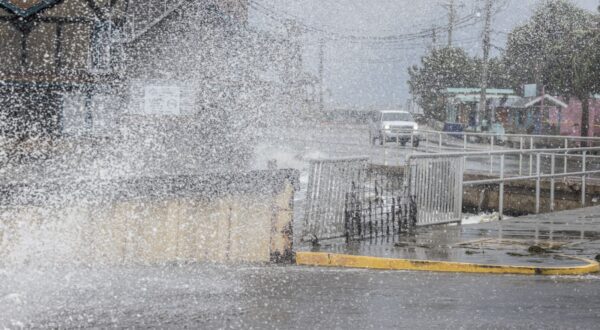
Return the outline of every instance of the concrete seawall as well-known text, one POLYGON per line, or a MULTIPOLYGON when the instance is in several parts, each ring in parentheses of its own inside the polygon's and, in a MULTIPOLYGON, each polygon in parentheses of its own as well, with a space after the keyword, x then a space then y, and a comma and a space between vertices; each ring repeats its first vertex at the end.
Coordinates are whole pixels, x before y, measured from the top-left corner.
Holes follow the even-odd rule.
POLYGON ((47 263, 66 263, 146 264, 207 261, 218 262, 284 262, 292 259, 292 246, 293 198, 297 173, 290 171, 262 172, 221 174, 204 177, 138 179, 132 182, 81 183, 76 187, 60 185, 7 187, 4 191, 0 216, 0 263, 8 264, 47 263))

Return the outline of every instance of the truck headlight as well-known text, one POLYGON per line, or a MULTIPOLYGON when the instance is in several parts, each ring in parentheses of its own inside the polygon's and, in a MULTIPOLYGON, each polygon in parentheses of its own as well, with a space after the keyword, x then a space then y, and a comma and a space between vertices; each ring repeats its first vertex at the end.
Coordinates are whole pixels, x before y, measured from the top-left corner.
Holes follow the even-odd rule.
POLYGON ((384 128, 385 130, 389 130, 390 129, 390 125, 385 125, 384 128))
POLYGON ((419 125, 415 123, 413 126, 413 130, 418 130, 419 129, 419 125))

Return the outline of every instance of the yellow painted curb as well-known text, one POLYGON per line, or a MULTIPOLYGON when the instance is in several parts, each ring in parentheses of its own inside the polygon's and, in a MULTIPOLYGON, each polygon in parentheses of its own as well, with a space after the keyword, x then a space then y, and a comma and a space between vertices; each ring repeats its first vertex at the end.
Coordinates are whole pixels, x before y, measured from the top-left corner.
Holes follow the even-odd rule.
POLYGON ((335 267, 361 268, 387 270, 407 270, 441 272, 474 273, 493 274, 511 274, 534 275, 579 275, 600 272, 600 266, 598 262, 587 259, 569 256, 568 257, 573 259, 580 260, 587 263, 587 265, 571 267, 538 267, 522 266, 500 265, 492 265, 452 262, 421 260, 398 259, 352 255, 348 255, 317 252, 296 252, 296 265, 335 267))

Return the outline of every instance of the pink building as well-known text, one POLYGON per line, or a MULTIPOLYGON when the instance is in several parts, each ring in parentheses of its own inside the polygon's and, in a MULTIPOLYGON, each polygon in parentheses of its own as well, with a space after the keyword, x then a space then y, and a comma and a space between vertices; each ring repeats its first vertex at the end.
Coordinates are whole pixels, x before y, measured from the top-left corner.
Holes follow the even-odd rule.
MULTIPOLYGON (((575 98, 571 98, 568 103, 568 106, 560 112, 558 107, 549 108, 549 124, 555 127, 560 127, 560 135, 571 136, 581 136, 581 126, 582 106, 581 101, 575 98)), ((596 97, 590 100, 589 113, 589 129, 588 136, 600 136, 600 95, 597 95, 596 97)))

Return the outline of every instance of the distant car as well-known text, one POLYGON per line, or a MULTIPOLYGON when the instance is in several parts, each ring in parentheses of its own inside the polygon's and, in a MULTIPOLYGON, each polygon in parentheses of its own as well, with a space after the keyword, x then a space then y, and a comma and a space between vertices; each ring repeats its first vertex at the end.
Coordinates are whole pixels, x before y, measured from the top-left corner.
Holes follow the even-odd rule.
POLYGON ((370 139, 372 144, 376 144, 377 140, 382 145, 388 141, 398 142, 404 146, 408 142, 410 142, 412 138, 414 148, 419 146, 420 138, 418 134, 419 127, 411 113, 405 111, 393 110, 382 110, 373 112, 369 119, 370 139))

